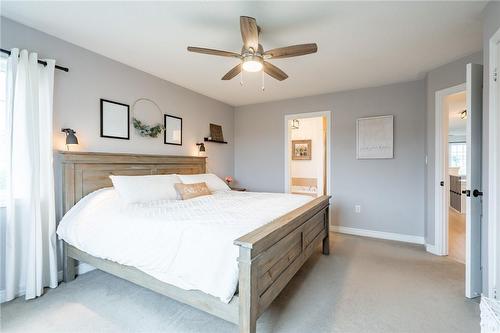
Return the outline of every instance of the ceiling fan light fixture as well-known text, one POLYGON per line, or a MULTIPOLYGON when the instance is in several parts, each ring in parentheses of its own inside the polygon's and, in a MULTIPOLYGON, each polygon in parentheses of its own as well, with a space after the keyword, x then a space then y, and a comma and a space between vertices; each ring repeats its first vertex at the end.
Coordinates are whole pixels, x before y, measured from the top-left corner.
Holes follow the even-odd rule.
POLYGON ((263 66, 263 61, 261 57, 253 55, 252 55, 245 57, 243 60, 242 68, 247 72, 258 72, 262 70, 263 66))

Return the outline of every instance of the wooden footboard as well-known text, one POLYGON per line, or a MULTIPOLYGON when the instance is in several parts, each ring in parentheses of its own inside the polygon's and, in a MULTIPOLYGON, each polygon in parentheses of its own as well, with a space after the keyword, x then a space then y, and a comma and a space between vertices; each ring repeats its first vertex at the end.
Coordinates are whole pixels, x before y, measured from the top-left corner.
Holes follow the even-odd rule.
POLYGON ((250 233, 243 236, 233 243, 240 247, 239 262, 239 318, 240 332, 255 332, 257 319, 278 295, 322 241, 324 254, 329 254, 329 196, 321 196, 301 207, 250 233))

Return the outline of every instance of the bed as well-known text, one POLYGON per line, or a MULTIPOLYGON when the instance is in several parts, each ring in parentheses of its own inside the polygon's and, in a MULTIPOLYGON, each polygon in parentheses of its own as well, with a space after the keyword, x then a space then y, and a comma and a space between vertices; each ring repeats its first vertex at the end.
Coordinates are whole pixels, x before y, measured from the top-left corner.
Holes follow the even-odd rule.
MULTIPOLYGON (((64 281, 69 282, 75 278, 75 261, 82 261, 104 271, 239 325, 240 332, 255 332, 257 319, 271 303, 320 244, 324 254, 329 254, 328 220, 329 196, 301 199, 296 196, 284 200, 276 195, 260 193, 247 193, 230 191, 234 193, 215 194, 209 198, 195 199, 189 204, 204 208, 219 204, 221 213, 231 214, 244 219, 246 206, 233 203, 268 201, 283 202, 270 216, 263 212, 250 230, 240 229, 234 231, 234 235, 241 235, 231 243, 218 251, 228 250, 230 246, 235 252, 236 278, 228 273, 228 282, 223 284, 238 290, 233 296, 227 288, 220 292, 202 288, 192 289, 188 285, 180 287, 177 283, 161 276, 138 265, 129 265, 107 259, 76 241, 64 242, 64 281), (268 217, 280 214, 270 222, 262 223, 268 217), (233 211, 226 210, 229 202, 233 211)), ((56 157, 61 166, 62 176, 63 212, 67 212, 83 198, 90 200, 94 197, 113 199, 109 175, 193 174, 205 173, 206 158, 202 157, 68 152, 59 152, 56 157)), ((211 236, 207 230, 205 239, 193 238, 182 246, 192 246, 190 255, 198 253, 200 258, 193 257, 182 262, 200 263, 208 261, 202 257, 208 255, 202 249, 215 248, 223 242, 216 236, 228 226, 221 224, 211 236)), ((171 206, 182 204, 167 202, 153 208, 157 210, 173 211, 171 206)), ((193 214, 197 227, 203 228, 202 214, 193 214)), ((94 217, 94 229, 107 222, 94 217)), ((153 258, 156 253, 150 252, 143 255, 153 258)), ((210 267, 199 267, 194 268, 210 271, 210 267)), ((166 230, 165 236, 169 234, 175 228, 166 230)), ((159 248, 154 250, 164 253, 164 249, 159 248)), ((87 242, 92 240, 87 236, 87 242)))

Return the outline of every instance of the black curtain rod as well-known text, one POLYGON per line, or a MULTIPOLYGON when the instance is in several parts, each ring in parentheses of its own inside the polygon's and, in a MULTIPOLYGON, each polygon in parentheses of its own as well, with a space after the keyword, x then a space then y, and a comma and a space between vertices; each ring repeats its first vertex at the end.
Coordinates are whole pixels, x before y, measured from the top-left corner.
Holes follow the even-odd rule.
MULTIPOLYGON (((66 67, 64 67, 57 65, 55 65, 55 68, 63 71, 67 72, 70 70, 66 67)), ((11 53, 11 51, 3 49, 0 48, 0 51, 3 53, 10 55, 11 53)), ((44 66, 47 66, 47 62, 46 62, 42 60, 38 60, 38 63, 44 66)))

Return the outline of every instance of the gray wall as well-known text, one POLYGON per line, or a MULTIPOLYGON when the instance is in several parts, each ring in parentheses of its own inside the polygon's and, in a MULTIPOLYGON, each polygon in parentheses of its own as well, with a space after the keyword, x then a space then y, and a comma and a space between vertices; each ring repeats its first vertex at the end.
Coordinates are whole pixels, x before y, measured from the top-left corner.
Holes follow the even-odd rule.
POLYGON ((233 130, 234 114, 231 106, 181 87, 59 39, 2 17, 1 22, 1 47, 5 49, 16 47, 38 52, 40 56, 56 59, 58 64, 71 68, 68 73, 56 70, 54 96, 54 130, 57 150, 63 148, 64 134, 60 132, 61 127, 70 127, 76 130, 80 143, 78 150, 91 151, 181 155, 192 155, 196 153, 195 143, 200 141, 209 134, 209 122, 221 124, 229 145, 213 144, 207 145, 208 169, 222 177, 233 173, 233 130), (164 113, 180 116, 183 120, 183 146, 163 145, 163 137, 154 139, 139 137, 131 127, 131 140, 119 140, 100 137, 100 118, 99 99, 104 98, 125 103, 130 105, 137 99, 142 97, 149 98, 158 103, 164 113))
POLYGON ((332 177, 331 182, 333 198, 333 224, 349 227, 420 236, 424 236, 424 218, 425 104, 425 81, 418 81, 330 94, 238 107, 235 112, 235 177, 241 185, 251 190, 261 191, 284 192, 284 115, 289 114, 329 110, 333 111, 332 126, 332 177), (395 114, 395 158, 384 160, 356 160, 355 119, 362 117, 395 114), (354 213, 354 204, 362 205, 360 214, 354 213))
POLYGON ((434 234, 435 194, 434 187, 436 181, 441 181, 435 179, 435 93, 440 90, 465 83, 466 79, 466 64, 471 63, 482 64, 482 53, 480 52, 460 59, 435 69, 428 73, 426 78, 427 100, 427 117, 426 122, 427 126, 426 133, 427 156, 428 160, 426 170, 426 243, 434 245, 434 234))
POLYGON ((500 2, 490 2, 485 9, 483 15, 483 61, 484 65, 483 88, 483 171, 482 186, 484 195, 483 200, 483 217, 482 240, 482 250, 483 256, 482 260, 483 268, 483 292, 488 291, 488 276, 489 272, 488 261, 488 223, 488 180, 489 164, 488 166, 489 132, 488 128, 489 120, 489 78, 491 72, 489 66, 489 42, 494 33, 500 28, 500 2))

